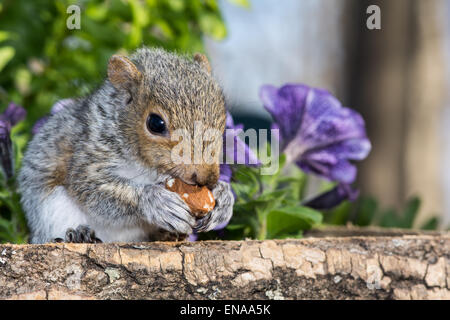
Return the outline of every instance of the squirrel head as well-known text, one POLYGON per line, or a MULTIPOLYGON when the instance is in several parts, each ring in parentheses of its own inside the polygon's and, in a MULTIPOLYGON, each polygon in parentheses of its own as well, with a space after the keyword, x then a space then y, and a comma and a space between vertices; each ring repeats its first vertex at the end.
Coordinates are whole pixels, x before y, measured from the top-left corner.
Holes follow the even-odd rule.
POLYGON ((191 59, 158 49, 143 48, 138 50, 130 59, 124 56, 115 55, 110 58, 108 69, 108 79, 119 95, 123 95, 123 105, 119 107, 118 113, 119 129, 126 139, 127 148, 144 166, 154 169, 159 173, 178 178, 189 184, 205 185, 211 188, 217 183, 219 176, 219 162, 222 146, 222 135, 225 129, 226 116, 224 95, 220 87, 212 76, 208 60, 204 55, 197 54, 191 59))

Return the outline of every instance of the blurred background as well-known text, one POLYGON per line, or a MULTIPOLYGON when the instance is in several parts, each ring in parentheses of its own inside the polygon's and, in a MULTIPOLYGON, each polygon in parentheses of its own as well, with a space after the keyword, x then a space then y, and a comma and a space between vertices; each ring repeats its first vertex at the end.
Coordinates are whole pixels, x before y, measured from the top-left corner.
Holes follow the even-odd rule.
POLYGON ((207 39, 206 46, 215 70, 229 97, 232 111, 254 126, 255 119, 269 119, 258 99, 258 88, 265 83, 280 85, 289 82, 297 82, 328 89, 346 106, 356 109, 363 115, 373 147, 371 155, 359 165, 357 185, 366 197, 363 207, 371 206, 369 216, 382 209, 384 216, 408 212, 408 207, 414 206, 414 197, 419 197, 421 205, 412 226, 417 227, 439 215, 441 227, 450 224, 450 174, 447 168, 450 161, 450 102, 448 77, 449 73, 450 35, 450 0, 398 0, 392 1, 338 0, 286 0, 282 1, 260 0, 252 1, 250 9, 243 10, 225 1, 219 1, 229 36, 221 42, 207 39), (369 30, 366 23, 371 14, 366 13, 369 5, 378 5, 381 15, 381 30, 369 30))
MULTIPOLYGON (((282 0, 112 0, 100 1, 0 0, 0 112, 12 101, 25 107, 28 113, 26 121, 13 130, 13 139, 21 153, 30 135, 30 129, 35 121, 46 114, 57 100, 86 94, 104 79, 108 58, 116 52, 128 53, 141 46, 158 46, 184 53, 203 52, 210 58, 214 74, 222 85, 227 96, 228 106, 238 123, 244 123, 246 128, 269 128, 270 118, 263 108, 258 96, 259 87, 264 84, 304 83, 308 85, 328 89, 346 106, 356 109, 363 115, 373 147, 370 156, 359 165, 357 186, 363 195, 355 206, 342 205, 327 221, 336 224, 355 223, 361 225, 378 224, 383 226, 445 228, 450 224, 450 171, 447 166, 450 161, 450 97, 448 88, 450 43, 450 0, 282 0), (369 5, 378 5, 381 13, 381 29, 369 30, 367 25, 369 5), (74 12, 66 10, 72 3, 80 7, 80 29, 68 29, 67 20, 74 12)), ((5 217, 7 208, 0 203, 0 214, 5 217)))

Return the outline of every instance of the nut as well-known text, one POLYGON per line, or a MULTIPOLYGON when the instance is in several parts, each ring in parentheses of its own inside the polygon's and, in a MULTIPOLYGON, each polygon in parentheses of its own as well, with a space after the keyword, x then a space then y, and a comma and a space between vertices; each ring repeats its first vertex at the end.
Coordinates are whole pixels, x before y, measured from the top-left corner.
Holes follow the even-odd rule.
POLYGON ((180 196, 186 203, 190 209, 192 215, 198 218, 204 217, 208 213, 214 209, 215 204, 215 200, 211 192, 208 188, 204 186, 202 187, 194 185, 190 185, 186 183, 179 179, 172 178, 166 181, 166 189, 167 189, 180 195, 180 196))

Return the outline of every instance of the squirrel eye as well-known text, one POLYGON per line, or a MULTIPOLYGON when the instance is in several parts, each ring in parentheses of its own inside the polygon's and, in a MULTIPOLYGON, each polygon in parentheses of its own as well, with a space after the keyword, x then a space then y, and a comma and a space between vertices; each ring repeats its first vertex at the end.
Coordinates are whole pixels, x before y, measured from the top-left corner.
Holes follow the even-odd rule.
POLYGON ((150 114, 147 119, 147 127, 150 132, 158 134, 162 134, 166 132, 167 130, 166 125, 164 121, 159 115, 155 114, 150 114))

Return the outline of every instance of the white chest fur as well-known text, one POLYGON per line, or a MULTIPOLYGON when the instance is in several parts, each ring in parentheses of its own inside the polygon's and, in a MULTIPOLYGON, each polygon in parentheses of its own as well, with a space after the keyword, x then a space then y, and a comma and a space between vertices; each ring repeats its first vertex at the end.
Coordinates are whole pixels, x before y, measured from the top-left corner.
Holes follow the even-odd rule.
POLYGON ((64 187, 58 185, 51 194, 42 201, 41 214, 41 219, 48 229, 46 233, 50 238, 49 240, 56 238, 64 238, 66 230, 69 228, 75 228, 79 225, 88 223, 87 217, 77 204, 67 193, 64 187), (51 221, 51 223, 47 222, 51 221))
POLYGON ((41 222, 46 230, 45 234, 49 236, 45 241, 50 241, 56 238, 60 238, 64 239, 66 230, 70 228, 76 229, 79 225, 87 225, 96 232, 96 236, 104 242, 123 241, 123 242, 134 241, 147 241, 150 226, 134 226, 116 225, 114 226, 103 224, 96 219, 95 220, 83 211, 81 207, 76 203, 62 186, 58 186, 54 190, 41 204, 41 222))

